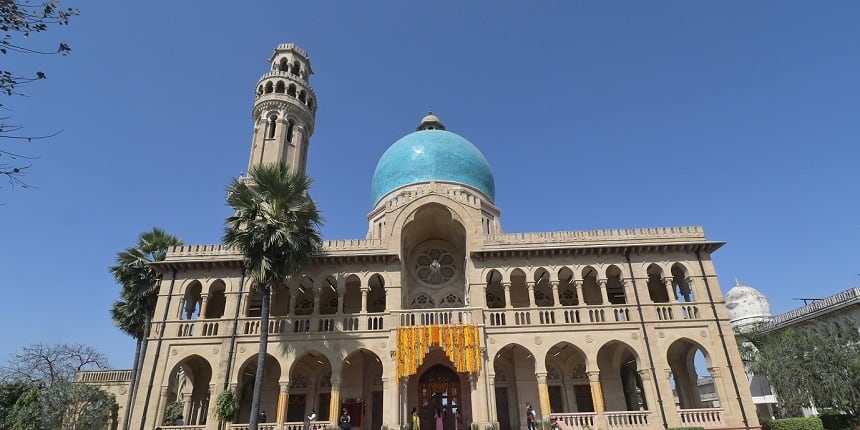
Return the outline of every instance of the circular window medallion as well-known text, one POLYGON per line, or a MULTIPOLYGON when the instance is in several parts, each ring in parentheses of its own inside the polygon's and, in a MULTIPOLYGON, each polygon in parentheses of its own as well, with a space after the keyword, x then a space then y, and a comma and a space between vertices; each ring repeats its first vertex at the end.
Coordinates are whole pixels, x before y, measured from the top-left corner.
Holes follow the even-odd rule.
POLYGON ((414 261, 413 268, 415 275, 421 282, 429 286, 440 286, 451 280, 456 275, 455 257, 446 250, 438 246, 432 246, 427 248, 418 254, 414 261))

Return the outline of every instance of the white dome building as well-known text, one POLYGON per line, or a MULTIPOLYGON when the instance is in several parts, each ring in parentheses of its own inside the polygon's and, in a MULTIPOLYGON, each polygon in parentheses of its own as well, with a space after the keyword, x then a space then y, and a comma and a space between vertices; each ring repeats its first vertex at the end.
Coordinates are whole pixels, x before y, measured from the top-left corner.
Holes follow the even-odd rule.
POLYGON ((730 321, 734 329, 739 332, 744 332, 748 331, 754 327, 771 320, 772 316, 771 311, 771 306, 768 299, 763 293, 751 287, 737 283, 733 288, 729 290, 725 297, 726 306, 730 317, 730 321))

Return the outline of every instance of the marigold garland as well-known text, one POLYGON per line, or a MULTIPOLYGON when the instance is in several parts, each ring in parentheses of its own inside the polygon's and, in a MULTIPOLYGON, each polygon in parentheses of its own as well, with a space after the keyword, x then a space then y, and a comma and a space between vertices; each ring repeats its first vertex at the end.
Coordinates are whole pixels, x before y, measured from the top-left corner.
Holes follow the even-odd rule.
POLYGON ((459 325, 455 326, 447 325, 420 325, 422 326, 400 327, 396 333, 396 341, 397 349, 395 356, 398 377, 402 378, 414 375, 423 362, 424 356, 428 353, 431 346, 440 346, 459 372, 466 372, 475 373, 481 370, 480 338, 477 325, 459 325))

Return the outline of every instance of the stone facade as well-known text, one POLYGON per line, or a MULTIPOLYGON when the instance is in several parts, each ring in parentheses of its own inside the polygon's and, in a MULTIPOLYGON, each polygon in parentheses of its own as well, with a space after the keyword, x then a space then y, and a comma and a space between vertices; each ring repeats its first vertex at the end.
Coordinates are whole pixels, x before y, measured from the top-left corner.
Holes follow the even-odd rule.
MULTIPOLYGON (((368 217, 369 229, 365 240, 328 240, 303 273, 273 292, 270 327, 259 327, 260 297, 243 273, 241 255, 221 245, 176 246, 157 267, 164 274, 140 383, 131 413, 132 429, 151 430, 160 425, 167 403, 183 402, 187 429, 219 429, 213 405, 222 390, 235 390, 242 404, 232 429, 246 429, 260 329, 270 331, 262 400, 268 421, 261 429, 298 429, 309 410, 318 412, 317 427, 330 426, 343 406, 351 411, 353 429, 392 429, 407 425, 415 407, 424 429, 435 429, 433 413, 440 410, 444 430, 498 425, 501 430, 526 429, 525 402, 532 402, 540 421, 554 417, 575 428, 658 428, 696 425, 711 428, 747 428, 759 426, 711 256, 724 243, 707 240, 701 227, 679 227, 505 234, 485 174, 476 187, 465 169, 461 180, 422 177, 388 191, 382 177, 379 198, 368 217), (695 355, 703 356, 721 408, 706 407, 698 393, 695 355)), ((290 44, 276 48, 271 71, 259 80, 250 165, 284 160, 303 172, 317 104, 309 83, 310 63, 305 52, 290 44)), ((414 134, 422 136, 450 136, 437 117, 428 114, 414 134)), ((409 161, 394 160, 409 169, 409 161)))

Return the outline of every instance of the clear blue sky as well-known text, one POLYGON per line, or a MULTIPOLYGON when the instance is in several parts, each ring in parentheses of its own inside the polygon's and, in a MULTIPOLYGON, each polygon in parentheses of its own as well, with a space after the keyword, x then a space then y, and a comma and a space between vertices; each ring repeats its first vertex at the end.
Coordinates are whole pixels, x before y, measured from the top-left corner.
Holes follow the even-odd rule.
POLYGON ((493 168, 504 231, 515 232, 691 225, 703 225, 709 239, 729 242, 714 256, 724 293, 736 278, 768 294, 776 314, 799 306, 794 297, 823 297, 858 285, 860 122, 860 2, 752 2, 447 2, 118 2, 62 0, 82 11, 70 25, 33 39, 32 44, 66 40, 74 51, 67 57, 2 57, 4 67, 28 70, 39 64, 49 77, 27 88, 28 98, 3 99, 32 134, 63 130, 59 137, 13 148, 38 157, 25 180, 38 188, 23 190, 1 186, 0 278, 4 309, 0 316, 0 359, 30 342, 81 342, 105 352, 116 367, 130 367, 134 342, 113 327, 107 311, 119 292, 107 270, 118 251, 134 243, 139 232, 159 226, 193 244, 219 243, 227 208, 224 202, 224 185, 246 169, 249 155, 253 90, 276 44, 295 41, 310 53, 319 105, 308 170, 315 179, 313 193, 324 213, 326 239, 364 238, 371 204, 370 181, 378 158, 392 142, 412 131, 430 105, 451 131, 463 135, 482 150, 493 168))

